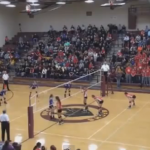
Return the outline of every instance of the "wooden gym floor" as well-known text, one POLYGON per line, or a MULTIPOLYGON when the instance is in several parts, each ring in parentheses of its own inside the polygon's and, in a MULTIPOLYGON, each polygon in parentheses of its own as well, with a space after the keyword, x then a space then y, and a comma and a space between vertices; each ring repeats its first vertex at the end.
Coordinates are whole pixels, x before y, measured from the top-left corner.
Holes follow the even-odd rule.
MULTIPOLYGON (((103 107, 105 108, 108 115, 104 118, 98 118, 97 120, 91 119, 94 118, 90 116, 72 117, 67 117, 66 120, 68 122, 60 126, 56 123, 43 118, 47 115, 46 111, 42 112, 44 107, 48 106, 48 98, 51 93, 63 97, 64 89, 57 89, 50 92, 46 92, 43 94, 41 94, 39 98, 35 108, 34 119, 35 129, 34 129, 36 136, 32 139, 28 139, 27 112, 28 103, 29 95, 29 86, 21 85, 9 85, 12 92, 8 92, 6 97, 9 100, 7 106, 6 105, 7 112, 10 118, 11 130, 11 140, 19 141, 23 141, 22 146, 22 150, 27 150, 32 149, 36 142, 40 141, 45 144, 48 149, 51 144, 56 145, 57 149, 61 150, 63 145, 70 145, 75 149, 79 148, 82 150, 133 150, 145 150, 150 149, 150 121, 149 117, 150 111, 150 99, 148 94, 136 94, 137 98, 135 107, 131 109, 127 109, 128 105, 128 101, 125 97, 123 93, 119 92, 115 92, 114 95, 109 94, 109 96, 104 98, 104 103, 103 107), (83 120, 86 120, 86 122, 79 122, 83 120)), ((79 105, 73 106, 73 104, 82 104, 82 94, 80 93, 69 98, 64 100, 62 104, 66 105, 70 104, 69 108, 82 108, 79 105)), ((88 90, 88 104, 91 103, 89 109, 95 116, 98 112, 93 106, 97 106, 91 97, 92 93, 98 96, 101 93, 97 90, 88 90)), ((40 87, 38 91, 43 91, 49 88, 47 87, 40 87)), ((72 95, 80 90, 79 89, 72 89, 72 95)), ((0 108, 0 112, 1 111, 6 108, 3 104, 0 108)), ((34 103, 36 99, 32 99, 32 103, 34 103)))

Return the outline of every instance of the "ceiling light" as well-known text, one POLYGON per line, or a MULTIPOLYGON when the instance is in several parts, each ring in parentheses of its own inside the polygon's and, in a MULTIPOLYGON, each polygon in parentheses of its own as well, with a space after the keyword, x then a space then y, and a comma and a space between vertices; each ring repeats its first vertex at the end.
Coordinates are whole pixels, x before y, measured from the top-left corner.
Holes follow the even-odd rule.
POLYGON ((10 3, 9 1, 0 1, 0 4, 7 5, 11 4, 10 3))
MULTIPOLYGON (((114 3, 113 6, 121 6, 125 5, 125 3, 114 3)), ((111 6, 110 3, 106 3, 101 5, 102 7, 111 6)))
POLYGON ((56 4, 62 5, 66 4, 66 2, 56 2, 56 4))
POLYGON ((61 8, 61 6, 57 7, 56 7, 49 10, 49 11, 53 11, 57 9, 61 8))
POLYGON ((17 7, 15 5, 11 4, 5 6, 7 7, 11 7, 12 8, 17 7))
POLYGON ((105 7, 106 6, 110 6, 110 3, 104 3, 106 4, 102 4, 100 5, 105 7))
POLYGON ((41 4, 35 3, 33 3, 29 5, 33 6, 39 6, 41 4))
POLYGON ((29 3, 37 3, 39 1, 37 0, 25 0, 29 3))
POLYGON ((41 11, 40 7, 39 9, 32 9, 29 11, 34 12, 41 11))
POLYGON ((120 5, 125 5, 125 3, 117 3, 120 5))
POLYGON ((91 0, 86 0, 85 3, 93 3, 95 1, 91 0))

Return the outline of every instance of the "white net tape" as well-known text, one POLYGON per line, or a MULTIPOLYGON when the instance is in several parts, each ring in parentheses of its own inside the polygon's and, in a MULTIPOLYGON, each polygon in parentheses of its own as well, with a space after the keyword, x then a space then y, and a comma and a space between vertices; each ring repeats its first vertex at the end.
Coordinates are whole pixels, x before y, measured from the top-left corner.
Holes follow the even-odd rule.
POLYGON ((53 94, 54 96, 58 96, 62 99, 60 100, 63 101, 70 98, 67 93, 66 97, 64 97, 64 90, 65 92, 64 86, 65 84, 70 83, 72 84, 71 91, 71 97, 75 97, 82 92, 81 87, 80 87, 83 81, 83 87, 90 89, 94 87, 98 86, 100 90, 101 78, 101 70, 98 70, 94 72, 88 74, 75 79, 65 83, 59 85, 55 87, 50 88, 42 87, 39 86, 38 93, 38 99, 35 93, 31 93, 34 94, 30 99, 31 104, 34 108, 34 111, 41 111, 47 108, 48 108, 48 103, 50 94, 53 94))

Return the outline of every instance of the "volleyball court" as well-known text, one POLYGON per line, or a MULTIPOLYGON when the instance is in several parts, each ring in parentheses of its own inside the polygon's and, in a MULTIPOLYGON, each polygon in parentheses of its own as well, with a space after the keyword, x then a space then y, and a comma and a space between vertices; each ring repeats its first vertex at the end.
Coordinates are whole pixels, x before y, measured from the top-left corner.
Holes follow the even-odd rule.
MULTIPOLYGON (((100 88, 103 87, 104 87, 105 81, 103 77, 102 79, 102 73, 101 69, 83 76, 77 78, 61 84, 55 87, 52 87, 44 89, 44 88, 39 86, 38 96, 37 98, 37 94, 33 93, 29 99, 28 116, 28 126, 30 123, 29 129, 32 133, 34 132, 32 126, 34 118, 34 113, 44 111, 42 110, 48 109, 49 105, 49 97, 52 93, 55 98, 55 96, 59 96, 62 102, 62 105, 69 104, 73 104, 71 100, 73 98, 77 99, 81 99, 81 102, 79 103, 83 104, 83 99, 80 97, 83 97, 83 90, 81 89, 85 88, 89 90, 91 89, 98 90, 99 90, 99 95, 103 95, 104 97, 104 90, 101 91, 100 88), (67 84, 71 84, 71 88, 66 90, 65 85, 67 84), (82 83, 82 87, 81 85, 82 83)), ((30 137, 28 138, 33 137, 32 134, 28 136, 30 137)), ((90 98, 91 94, 90 96, 89 94, 89 100, 90 98)), ((87 104, 88 105, 91 103, 87 104)))
POLYGON ((68 82, 63 83, 55 87, 51 87, 44 89, 41 86, 40 88, 40 83, 39 81, 38 96, 37 98, 37 94, 34 92, 32 92, 32 94, 30 98, 30 106, 33 106, 35 112, 36 111, 46 109, 48 107, 48 103, 49 97, 52 93, 55 96, 59 96, 61 100, 65 102, 65 100, 70 99, 68 98, 73 97, 77 95, 82 93, 82 88, 84 87, 88 89, 94 89, 98 88, 100 91, 101 79, 101 71, 99 70, 96 71, 88 74, 75 79, 68 82), (65 95, 65 85, 67 84, 71 84, 70 93, 70 97, 69 94, 69 90, 67 90, 66 94, 66 98, 65 95), (82 87, 81 85, 82 82, 82 87))

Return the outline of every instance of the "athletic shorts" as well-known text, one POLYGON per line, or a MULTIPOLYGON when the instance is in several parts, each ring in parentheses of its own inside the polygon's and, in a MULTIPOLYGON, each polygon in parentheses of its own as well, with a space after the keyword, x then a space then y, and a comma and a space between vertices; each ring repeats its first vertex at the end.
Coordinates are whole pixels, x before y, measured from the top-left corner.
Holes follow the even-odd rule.
POLYGON ((58 111, 56 112, 61 113, 62 111, 62 109, 58 109, 58 111))
POLYGON ((32 89, 36 89, 36 87, 32 87, 32 89))
POLYGON ((87 99, 87 97, 84 97, 84 99, 87 99))
POLYGON ((50 105, 49 108, 51 109, 55 106, 52 105, 50 105))
POLYGON ((103 100, 98 102, 100 103, 98 104, 103 104, 103 100))

